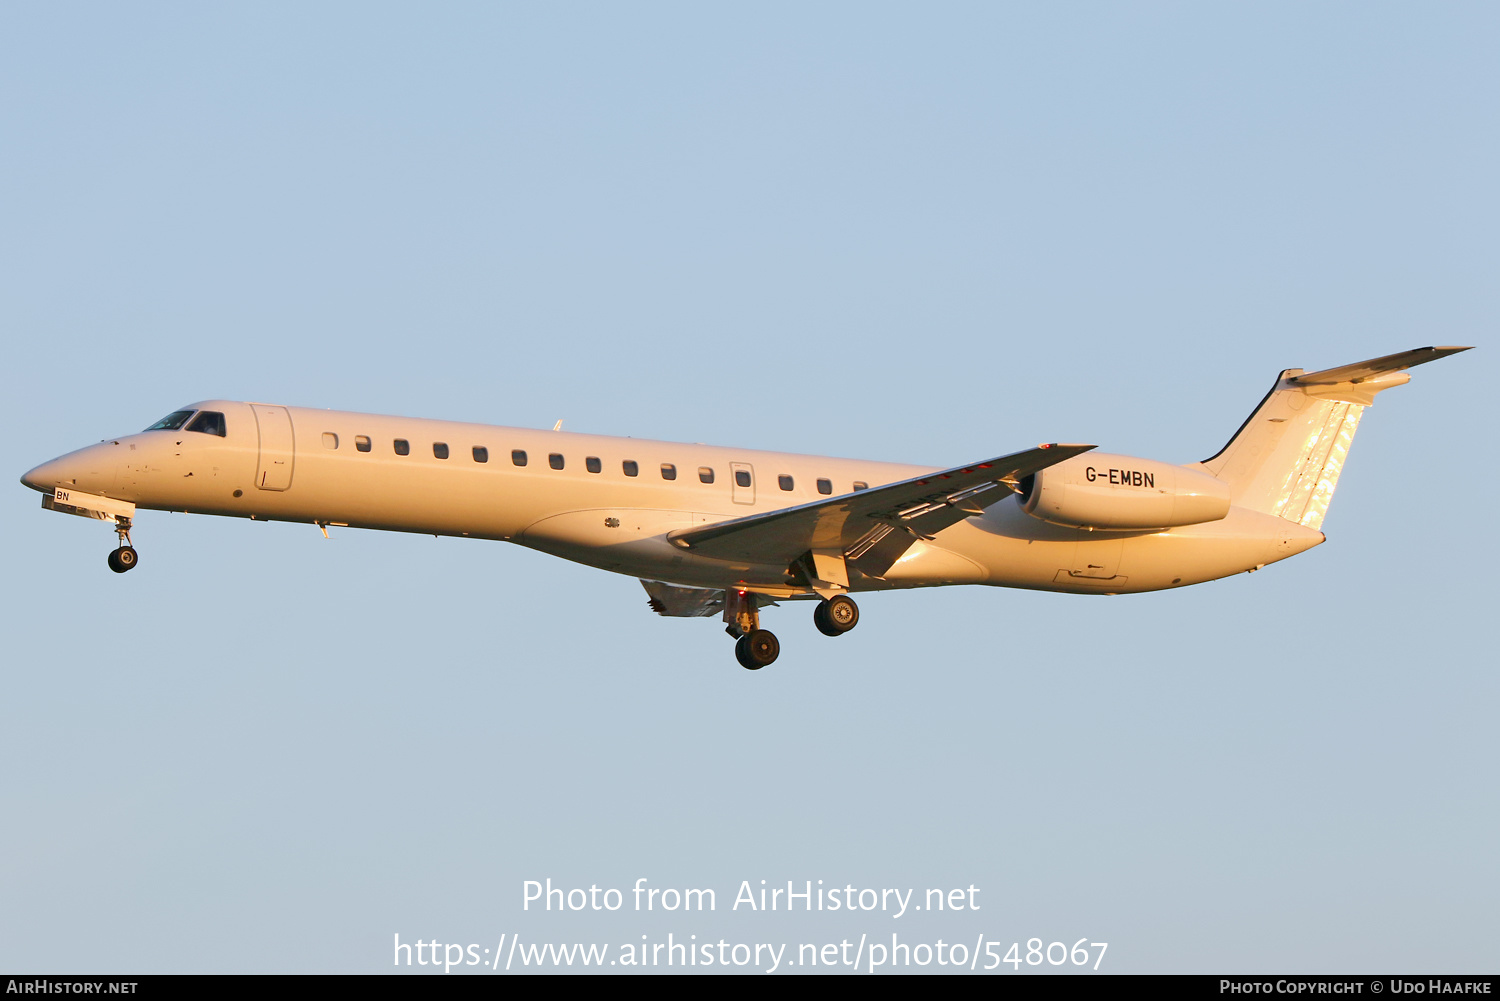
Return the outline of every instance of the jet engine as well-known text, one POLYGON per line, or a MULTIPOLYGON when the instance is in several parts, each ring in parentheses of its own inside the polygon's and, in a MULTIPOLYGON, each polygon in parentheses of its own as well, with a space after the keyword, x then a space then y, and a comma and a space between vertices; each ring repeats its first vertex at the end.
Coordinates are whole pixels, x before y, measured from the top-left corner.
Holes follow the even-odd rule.
POLYGON ((1228 515, 1231 496, 1227 485, 1211 475, 1183 467, 1133 457, 1090 452, 1049 467, 1021 480, 1018 499, 1024 512, 1049 523, 1088 530, 1152 530, 1217 521, 1228 515))

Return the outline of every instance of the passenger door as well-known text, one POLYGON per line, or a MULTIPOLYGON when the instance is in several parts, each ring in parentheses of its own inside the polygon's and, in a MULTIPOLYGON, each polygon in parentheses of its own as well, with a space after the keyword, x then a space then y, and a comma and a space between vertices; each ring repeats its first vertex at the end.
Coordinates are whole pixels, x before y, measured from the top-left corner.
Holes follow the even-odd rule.
POLYGON ((293 429, 290 416, 285 407, 259 405, 250 405, 257 422, 259 441, 259 462, 255 484, 261 489, 279 491, 288 489, 292 479, 294 460, 294 446, 293 429))

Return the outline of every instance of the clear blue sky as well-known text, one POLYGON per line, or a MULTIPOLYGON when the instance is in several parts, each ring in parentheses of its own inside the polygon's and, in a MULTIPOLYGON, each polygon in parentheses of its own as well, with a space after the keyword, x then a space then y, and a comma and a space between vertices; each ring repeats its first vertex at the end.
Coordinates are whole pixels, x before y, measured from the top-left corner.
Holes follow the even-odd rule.
POLYGON ((7 649, 0 672, 0 969, 35 971, 386 971, 401 939, 637 942, 641 935, 800 943, 897 932, 907 941, 1107 940, 1112 971, 1493 972, 1500 952, 1496 706, 1493 351, 1500 258, 1500 14, 1492 4, 1049 5, 7 5, 0 13, 0 323, 4 339, 3 506, 12 544, 0 598, 7 649), (108 529, 46 512, 15 477, 39 462, 211 396, 508 424, 948 465, 1056 439, 1186 463, 1216 452, 1284 366, 1328 367, 1422 344, 1479 344, 1479 350, 1420 369, 1367 413, 1317 550, 1262 572, 1171 593, 1104 599, 967 587, 869 597, 855 633, 825 640, 800 605, 768 612, 784 651, 773 669, 743 672, 716 622, 656 618, 637 583, 505 545, 147 513, 137 522, 138 570, 107 572, 108 529), (756 916, 727 910, 741 880, 877 887, 980 887, 977 914, 756 916), (563 886, 700 886, 720 894, 712 916, 524 914, 521 881, 551 877, 563 886))

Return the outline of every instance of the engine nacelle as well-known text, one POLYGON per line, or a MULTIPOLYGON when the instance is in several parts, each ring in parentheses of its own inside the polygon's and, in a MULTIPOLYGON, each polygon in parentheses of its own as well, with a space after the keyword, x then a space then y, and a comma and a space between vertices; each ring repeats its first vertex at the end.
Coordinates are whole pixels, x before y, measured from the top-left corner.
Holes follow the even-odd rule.
POLYGON ((1049 467, 1023 479, 1018 497, 1024 511, 1036 518, 1061 526, 1098 530, 1148 530, 1190 525, 1224 519, 1230 508, 1230 493, 1226 484, 1211 475, 1171 464, 1125 456, 1089 452, 1049 467))

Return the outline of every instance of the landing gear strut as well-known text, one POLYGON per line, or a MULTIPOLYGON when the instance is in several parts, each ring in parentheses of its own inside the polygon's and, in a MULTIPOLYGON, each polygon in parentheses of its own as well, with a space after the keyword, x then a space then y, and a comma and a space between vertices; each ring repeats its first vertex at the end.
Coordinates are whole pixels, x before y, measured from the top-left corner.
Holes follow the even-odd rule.
POLYGON ((725 591, 724 618, 727 624, 726 632, 737 638, 735 650, 736 659, 745 669, 758 670, 774 662, 779 654, 779 642, 772 632, 760 628, 757 599, 754 594, 732 588, 725 591))
POLYGON ((121 516, 116 518, 116 530, 119 541, 119 547, 110 553, 107 560, 109 568, 117 573, 124 573, 135 567, 138 561, 138 555, 131 543, 130 533, 131 523, 129 518, 121 516))
POLYGON ((819 603, 814 611, 814 622, 818 630, 825 635, 832 637, 841 635, 853 629, 858 624, 859 612, 856 603, 846 595, 840 594, 819 603))

